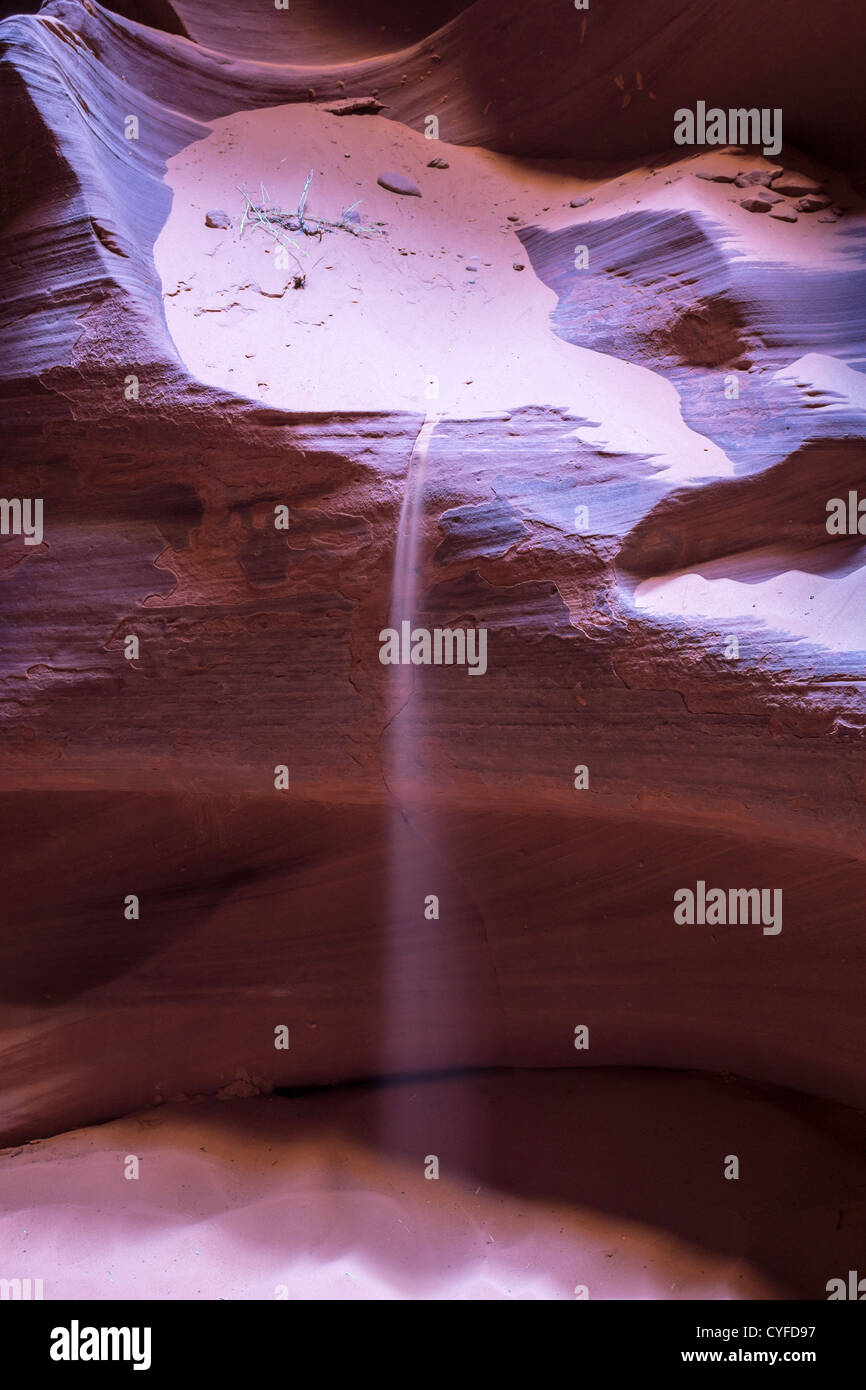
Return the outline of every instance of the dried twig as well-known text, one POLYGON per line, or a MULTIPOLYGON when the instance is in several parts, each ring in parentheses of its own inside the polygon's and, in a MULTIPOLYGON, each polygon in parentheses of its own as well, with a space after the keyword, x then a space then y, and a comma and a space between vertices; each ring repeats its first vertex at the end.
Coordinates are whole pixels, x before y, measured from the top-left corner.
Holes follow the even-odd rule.
MULTIPOLYGON (((301 234, 305 237, 315 237, 321 240, 325 232, 346 231, 356 236, 383 235, 379 228, 346 220, 362 201, 358 200, 342 211, 339 222, 305 217, 306 202, 314 171, 310 170, 300 197, 297 211, 287 213, 271 205, 266 189, 260 183, 260 202, 254 202, 245 188, 239 188, 245 203, 239 231, 241 236, 247 224, 263 229, 292 255, 301 273, 302 267, 297 255, 298 250, 306 255, 306 249, 301 241, 289 241, 286 233, 301 234)), ((295 282, 305 278, 302 272, 295 282)))
POLYGON ((304 224, 303 213, 308 191, 313 177, 313 170, 309 171, 299 202, 297 215, 301 230, 306 233, 306 228, 304 224))
MULTIPOLYGON (((245 189, 241 188, 240 191, 245 201, 244 213, 241 221, 239 233, 241 236, 247 222, 264 230, 292 256, 298 268, 299 273, 303 276, 303 268, 297 253, 297 249, 306 253, 306 249, 301 244, 291 242, 285 234, 282 222, 272 214, 277 210, 270 209, 263 205, 254 203, 245 189)), ((264 189, 262 191, 264 199, 264 189)))

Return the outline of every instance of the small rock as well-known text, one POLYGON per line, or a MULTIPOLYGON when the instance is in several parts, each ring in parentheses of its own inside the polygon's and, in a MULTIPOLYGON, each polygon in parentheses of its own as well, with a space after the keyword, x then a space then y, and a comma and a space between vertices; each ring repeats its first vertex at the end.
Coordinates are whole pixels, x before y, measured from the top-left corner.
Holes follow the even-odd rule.
POLYGON ((377 183, 387 190, 402 196, 422 196, 420 189, 409 179, 401 173, 393 171, 386 171, 378 176, 377 183))
POLYGON ((450 168, 450 165, 448 161, 441 157, 435 157, 428 162, 427 167, 429 168, 442 169, 442 170, 450 168))
POLYGON ((516 222, 520 220, 518 215, 511 214, 507 215, 507 220, 512 222, 516 222))
POLYGON ((366 97, 352 97, 323 104, 323 109, 328 112, 340 116, 359 114, 376 114, 386 107, 374 96, 366 97))
POLYGON ((525 270, 525 265, 521 263, 513 263, 513 269, 519 272, 525 270))
POLYGON ((771 210, 770 215, 774 219, 789 223, 796 223, 798 220, 797 214, 784 206, 778 209, 771 210))
POLYGON ((832 201, 826 194, 810 194, 799 199, 795 204, 796 211, 804 213, 809 213, 820 212, 830 207, 832 201))
POLYGON ((591 200, 591 196, 584 196, 570 201, 570 208, 579 208, 588 204, 591 200))
MULTIPOLYGON (((783 202, 782 197, 771 190, 760 186, 748 199, 742 200, 741 205, 745 207, 749 201, 761 202, 768 208, 783 202)), ((749 208, 750 211, 763 211, 765 208, 749 208)))
POLYGON ((743 188, 758 185, 769 187, 771 181, 783 171, 777 168, 764 170, 752 170, 739 173, 734 181, 737 187, 743 188))
POLYGON ((225 211, 221 209, 211 209, 206 214, 205 221, 205 225, 210 228, 225 229, 231 226, 231 220, 229 214, 225 211))
POLYGON ((808 176, 792 171, 784 171, 772 180, 772 186, 775 191, 789 197, 800 197, 822 191, 823 185, 808 176))
POLYGON ((831 224, 835 223, 839 220, 837 217, 830 214, 826 214, 818 216, 817 221, 821 223, 827 223, 831 224))
POLYGON ((741 200, 740 206, 747 211, 751 213, 767 213, 771 210, 772 204, 768 199, 758 196, 752 196, 741 200))
POLYGON ((735 183, 735 176, 732 174, 716 174, 700 172, 695 176, 703 180, 718 183, 735 183))

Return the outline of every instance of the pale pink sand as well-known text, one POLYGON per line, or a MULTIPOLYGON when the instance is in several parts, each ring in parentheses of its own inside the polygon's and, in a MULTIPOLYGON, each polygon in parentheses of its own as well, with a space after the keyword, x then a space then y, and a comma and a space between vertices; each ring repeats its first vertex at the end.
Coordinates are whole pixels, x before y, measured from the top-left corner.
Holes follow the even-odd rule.
POLYGON ((841 576, 808 573, 792 568, 760 582, 749 582, 715 575, 730 573, 730 559, 702 565, 702 573, 688 572, 642 582, 634 592, 637 608, 653 613, 687 619, 705 619, 718 623, 735 623, 744 619, 755 619, 766 629, 807 640, 835 653, 866 650, 866 567, 841 576))
POLYGON ((854 370, 838 359, 820 353, 808 353, 774 374, 776 379, 795 386, 820 406, 822 413, 846 408, 866 411, 866 375, 854 370))
POLYGON ((77 1132, 40 1146, 48 1154, 30 1169, 5 1175, 4 1198, 22 1205, 0 1221, 5 1266, 44 1277, 46 1298, 407 1299, 574 1299, 577 1284, 586 1285, 592 1298, 730 1298, 769 1295, 772 1289, 736 1262, 716 1259, 637 1222, 620 1223, 589 1212, 514 1198, 489 1187, 478 1191, 459 1177, 424 1180, 422 1153, 412 1165, 385 1159, 366 1147, 335 1135, 293 1139, 288 1125, 269 1135, 280 1144, 264 1145, 261 1134, 237 1131, 229 1148, 209 1107, 195 1107, 77 1132), (124 1156, 133 1153, 142 1159, 138 1182, 122 1179, 124 1156))
POLYGON ((593 1298, 651 1299, 780 1297, 800 1285, 816 1298, 863 1224, 850 1192, 862 1179, 862 1163, 778 1104, 747 1088, 671 1072, 489 1073, 458 1079, 407 1083, 378 1091, 360 1086, 302 1097, 175 1104, 0 1154, 2 1277, 43 1278, 46 1298, 152 1299, 573 1299, 579 1285, 593 1298), (725 1182, 722 1165, 728 1149, 741 1155, 742 1181, 725 1182), (440 1157, 439 1180, 423 1177, 430 1154, 440 1157), (835 1234, 838 1205, 847 1205, 845 1237, 835 1234), (138 1180, 122 1176, 130 1155, 140 1159, 138 1180), (779 1269, 778 1281, 760 1270, 779 1269))
MULTIPOLYGON (((329 411, 412 410, 466 419, 527 406, 560 408, 592 423, 575 428, 575 437, 608 451, 653 456, 665 481, 733 472, 722 449, 685 426, 676 389, 651 371, 559 340, 549 322, 557 297, 537 279, 508 214, 517 214, 523 223, 555 226, 582 219, 586 210, 562 210, 585 185, 572 177, 478 149, 447 146, 379 116, 336 117, 306 103, 232 115, 214 123, 212 135, 186 148, 168 164, 173 209, 154 248, 169 328, 182 360, 202 380, 285 409, 329 411), (307 284, 301 291, 290 287, 295 268, 277 269, 276 250, 265 233, 247 228, 240 238, 241 184, 258 200, 263 183, 270 204, 294 211, 309 170, 315 172, 307 210, 332 220, 357 199, 365 223, 385 222, 388 235, 364 240, 341 231, 305 240, 307 284), (397 196, 376 185, 378 174, 391 168, 405 173, 421 188, 423 198, 397 196), (223 207, 235 220, 229 231, 207 230, 204 215, 212 207, 223 207), (452 166, 444 172, 425 167, 433 155, 445 155, 452 166)), ((607 213, 634 206, 639 189, 670 205, 674 192, 645 170, 620 186, 605 185, 607 213)), ((689 179, 697 205, 712 197, 713 186, 689 179)))

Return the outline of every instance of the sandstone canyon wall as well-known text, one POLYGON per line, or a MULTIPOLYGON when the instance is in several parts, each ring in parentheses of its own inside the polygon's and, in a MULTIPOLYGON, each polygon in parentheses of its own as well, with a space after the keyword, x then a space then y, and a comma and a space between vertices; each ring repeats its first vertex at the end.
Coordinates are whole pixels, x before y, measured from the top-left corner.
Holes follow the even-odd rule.
MULTIPOLYGON (((477 1274, 478 1246, 451 1241, 465 1274, 448 1290, 444 1253, 416 1283, 393 1247, 363 1296, 568 1297, 590 1237, 575 1212, 601 1213, 600 1244, 643 1222, 676 1276, 642 1275, 639 1232, 619 1279, 591 1273, 599 1297, 823 1297, 826 1279, 862 1259, 866 1062, 864 562, 856 499, 866 488, 862 20, 855 5, 686 0, 424 5, 217 4, 191 0, 55 0, 0 24, 3 169, 2 497, 42 501, 43 534, 0 541, 0 755, 5 921, 0 941, 0 1134, 10 1241, 22 1210, 46 1211, 46 1172, 86 1212, 108 1159, 153 1135, 185 1170, 212 1134, 223 1157, 195 1173, 216 1243, 204 1282, 166 1278, 158 1257, 124 1293, 58 1261, 64 1297, 215 1297, 234 1236, 222 1162, 258 1167, 267 1139, 286 1148, 290 1124, 344 1126, 352 1189, 377 1181, 396 1210, 403 1165, 437 1149, 409 1111, 413 1088, 431 1116, 447 1112, 455 1168, 539 1201, 537 1222, 505 1221, 523 1261, 477 1274), (702 103, 783 111, 782 147, 676 145, 673 113, 702 103), (486 633, 481 665, 383 664, 383 633, 404 618, 419 629, 486 633), (778 892, 779 913, 737 922, 676 914, 676 893, 778 892), (640 1170, 652 1131, 629 1153, 627 1107, 662 1108, 675 1137, 659 1188, 640 1170), (587 1114, 588 1171, 565 1181, 547 1152, 575 1124, 576 1095, 587 1114), (732 1219, 722 1157, 748 1149, 757 1187, 732 1219), (546 1158, 511 1152, 507 1108, 535 1124, 546 1158), (298 1089, 411 1080, 333 1100, 333 1114, 298 1089), (569 1247, 544 1263, 556 1203, 569 1205, 569 1247), (809 1194, 815 1210, 782 1240, 780 1211, 809 1194), (713 1178, 685 1180, 692 1150, 713 1178), (606 1125, 621 1157, 606 1177, 606 1125), (771 1177, 795 1153, 782 1194, 771 1177)), ((272 1188, 249 1176, 253 1247, 272 1202, 329 1165, 311 1143, 272 1188)), ((293 1297, 350 1295, 299 1236, 293 1297)), ((224 1296, 257 1297, 282 1279, 271 1257, 224 1296)), ((346 1195, 346 1240, 365 1244, 370 1229, 346 1195)), ((122 1251, 127 1191, 108 1226, 122 1251)), ((165 1237, 164 1187, 146 1218, 165 1237)))

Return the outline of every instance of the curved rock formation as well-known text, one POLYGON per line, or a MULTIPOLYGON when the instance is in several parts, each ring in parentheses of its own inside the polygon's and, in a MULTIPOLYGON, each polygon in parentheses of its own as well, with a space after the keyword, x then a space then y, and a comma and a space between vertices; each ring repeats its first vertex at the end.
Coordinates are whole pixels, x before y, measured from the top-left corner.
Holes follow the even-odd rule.
MULTIPOLYGON (((43 534, 2 539, 1 785, 8 927, 0 940, 2 1141, 24 1144, 173 1098, 477 1067, 648 1067, 731 1073, 853 1107, 866 1105, 864 970, 863 558, 855 495, 864 491, 864 202, 857 191, 861 85, 847 6, 828 6, 818 35, 806 6, 786 5, 783 54, 766 4, 569 7, 435 4, 424 16, 392 0, 368 23, 342 5, 251 6, 56 0, 0 25, 0 101, 15 138, 3 151, 2 497, 42 501, 43 534), (772 159, 742 148, 671 153, 673 110, 699 100, 744 103, 785 108, 785 149, 772 159), (485 630, 485 667, 413 665, 399 677, 380 658, 401 577, 423 631, 485 630), (737 923, 677 919, 677 893, 778 891, 780 910, 737 923), (832 499, 845 503, 845 530, 827 526, 832 499)), ((768 1256, 775 1292, 822 1296, 824 1259, 788 1283, 768 1256)))

